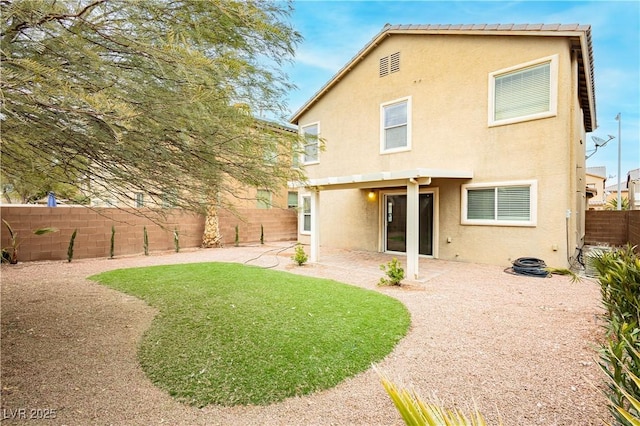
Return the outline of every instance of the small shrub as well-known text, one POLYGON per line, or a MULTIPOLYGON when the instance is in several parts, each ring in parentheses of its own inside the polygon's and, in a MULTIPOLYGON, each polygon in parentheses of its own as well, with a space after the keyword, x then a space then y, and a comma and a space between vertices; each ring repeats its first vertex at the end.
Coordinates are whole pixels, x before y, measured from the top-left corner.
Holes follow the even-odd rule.
POLYGON ((235 227, 235 239, 234 244, 237 248, 239 245, 239 229, 237 224, 235 227))
POLYGON ((114 258, 115 238, 115 227, 113 224, 111 230, 110 249, 110 256, 108 256, 112 259, 114 258))
POLYGON ((260 242, 261 245, 265 244, 264 243, 264 231, 262 223, 261 225, 260 242))
POLYGON ((143 245, 145 257, 149 255, 149 246, 148 235, 147 230, 145 225, 143 228, 143 245))
MULTIPOLYGON (((18 235, 6 220, 2 219, 2 221, 6 227, 9 234, 10 247, 2 248, 2 262, 7 262, 11 264, 18 264, 18 248, 21 243, 22 242, 18 239, 18 235)), ((39 228, 32 231, 33 235, 44 235, 48 233, 56 232, 59 230, 56 228, 45 227, 47 228, 39 228)))
POLYGON ((385 265, 385 264, 380 265, 380 269, 384 272, 388 278, 382 277, 379 282, 379 285, 400 285, 405 276, 404 270, 401 266, 397 258, 393 258, 392 260, 385 265))
POLYGON ((177 228, 177 226, 174 230, 173 235, 175 252, 177 253, 180 251, 179 236, 179 232, 177 228))
MULTIPOLYGON (((457 408, 448 409, 440 405, 438 401, 427 400, 421 397, 415 390, 399 387, 394 383, 374 365, 374 369, 380 377, 383 386, 407 426, 476 426, 487 425, 486 421, 483 416, 478 410, 474 410, 468 415, 457 408)), ((503 424, 500 421, 498 425, 503 424)))
POLYGON ((293 256, 292 255, 292 260, 297 263, 298 266, 301 266, 308 261, 308 257, 304 250, 302 244, 298 243, 295 248, 295 252, 293 256))
POLYGON ((71 262, 73 258, 74 250, 74 246, 75 240, 77 233, 77 227, 72 234, 69 243, 67 253, 67 258, 68 262, 71 262))

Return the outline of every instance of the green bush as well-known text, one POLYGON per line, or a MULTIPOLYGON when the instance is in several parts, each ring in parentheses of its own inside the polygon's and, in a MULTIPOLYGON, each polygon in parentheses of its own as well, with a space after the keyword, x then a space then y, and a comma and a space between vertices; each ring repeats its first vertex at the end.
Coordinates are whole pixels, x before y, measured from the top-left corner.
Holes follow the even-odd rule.
POLYGON ((379 285, 400 285, 405 276, 404 270, 401 266, 397 258, 393 258, 392 260, 385 265, 385 264, 380 265, 380 269, 385 272, 388 278, 382 277, 379 282, 379 285))
POLYGON ((73 258, 74 252, 74 248, 75 240, 77 233, 77 227, 72 234, 69 243, 67 253, 67 258, 68 262, 71 262, 73 258))
POLYGON ((640 387, 637 379, 640 375, 640 355, 638 351, 640 347, 640 259, 630 245, 624 248, 602 253, 590 260, 598 273, 602 299, 606 311, 607 329, 607 341, 601 351, 601 366, 609 378, 608 394, 611 405, 611 413, 621 425, 631 425, 640 424, 640 410, 632 402, 640 400, 640 387))
POLYGON ((304 250, 303 246, 299 243, 298 243, 295 248, 295 252, 293 256, 292 255, 292 260, 298 264, 298 266, 301 266, 308 261, 308 257, 304 250))
POLYGON ((113 224, 111 230, 110 249, 110 256, 109 256, 111 259, 114 258, 115 246, 115 227, 113 224))

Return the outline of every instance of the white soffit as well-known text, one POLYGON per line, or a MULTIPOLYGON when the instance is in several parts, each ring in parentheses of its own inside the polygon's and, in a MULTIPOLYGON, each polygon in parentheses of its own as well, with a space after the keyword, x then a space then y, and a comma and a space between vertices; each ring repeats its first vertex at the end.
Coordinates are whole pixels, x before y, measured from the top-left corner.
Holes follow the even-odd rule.
POLYGON ((409 170, 384 172, 379 172, 313 179, 290 186, 295 186, 311 188, 319 188, 322 190, 341 189, 358 188, 375 188, 406 185, 408 179, 416 179, 420 184, 429 185, 432 178, 449 178, 468 179, 473 178, 473 171, 460 171, 437 169, 418 168, 409 170))

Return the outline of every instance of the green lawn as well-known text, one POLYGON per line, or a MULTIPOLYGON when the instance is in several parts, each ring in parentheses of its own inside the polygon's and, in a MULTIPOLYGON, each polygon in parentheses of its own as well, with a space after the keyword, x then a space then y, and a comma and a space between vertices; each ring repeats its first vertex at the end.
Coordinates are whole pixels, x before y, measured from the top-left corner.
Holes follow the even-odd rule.
POLYGON ((406 333, 410 322, 409 312, 399 301, 376 292, 332 281, 236 264, 220 263, 201 263, 117 270, 96 275, 90 278, 113 288, 138 297, 161 311, 140 343, 139 358, 143 369, 154 383, 181 401, 198 406, 209 405, 268 404, 296 395, 301 395, 332 387, 345 379, 369 368, 371 364, 385 357, 406 333))

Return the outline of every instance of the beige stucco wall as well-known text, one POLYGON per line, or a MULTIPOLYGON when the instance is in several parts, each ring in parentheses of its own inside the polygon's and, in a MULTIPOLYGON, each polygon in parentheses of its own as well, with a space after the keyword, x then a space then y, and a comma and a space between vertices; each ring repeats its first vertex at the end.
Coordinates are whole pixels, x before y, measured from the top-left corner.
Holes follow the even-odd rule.
MULTIPOLYGON (((310 178, 424 168, 474 171, 474 179, 435 180, 430 186, 439 188, 438 254, 440 258, 501 264, 522 256, 540 257, 550 265, 565 266, 567 262, 567 224, 569 228, 569 255, 580 242, 584 205, 584 134, 575 81, 576 67, 572 65, 568 41, 562 38, 437 35, 394 35, 386 39, 301 117, 298 125, 318 122, 325 149, 320 155, 320 163, 305 167, 310 178), (554 117, 495 127, 488 127, 488 77, 491 72, 547 57, 558 54, 558 114, 554 117), (537 180, 538 224, 534 227, 460 225, 461 184, 466 183, 499 182, 512 180, 537 180), (380 104, 411 96, 412 149, 407 152, 380 155, 380 104), (378 74, 379 58, 400 51, 400 71, 381 78, 378 74), (565 215, 568 209, 572 212, 568 222, 565 215)), ((379 206, 366 200, 366 192, 359 190, 321 191, 320 245, 378 250, 380 245, 379 206)))

